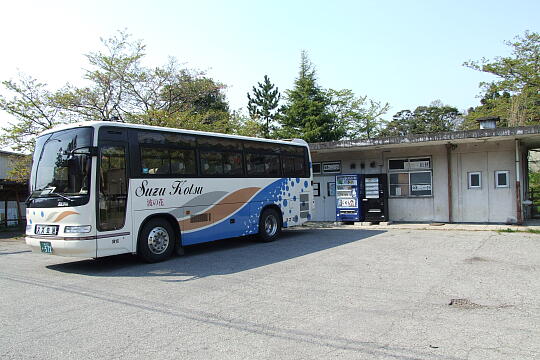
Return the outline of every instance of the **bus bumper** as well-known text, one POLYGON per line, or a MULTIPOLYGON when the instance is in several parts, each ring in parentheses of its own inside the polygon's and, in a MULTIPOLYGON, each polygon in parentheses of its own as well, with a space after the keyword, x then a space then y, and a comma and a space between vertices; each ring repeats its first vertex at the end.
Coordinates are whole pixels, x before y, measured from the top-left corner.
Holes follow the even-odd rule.
POLYGON ((68 239, 67 240, 61 239, 57 239, 30 237, 26 236, 26 244, 30 247, 33 252, 49 255, 53 255, 73 257, 79 257, 96 258, 96 238, 82 240, 68 239), (52 247, 48 253, 48 246, 52 247))

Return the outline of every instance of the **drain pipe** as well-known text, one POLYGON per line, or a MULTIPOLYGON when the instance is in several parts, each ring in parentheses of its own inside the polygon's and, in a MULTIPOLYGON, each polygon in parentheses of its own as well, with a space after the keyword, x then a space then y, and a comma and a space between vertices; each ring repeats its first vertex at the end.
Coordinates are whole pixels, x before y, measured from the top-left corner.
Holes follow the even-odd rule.
POLYGON ((517 218, 517 222, 519 225, 523 224, 522 208, 521 201, 521 196, 520 173, 520 155, 519 146, 520 144, 518 139, 516 139, 515 142, 515 153, 516 175, 516 200, 517 218))
POLYGON ((448 200, 448 222, 451 223, 453 222, 453 213, 452 208, 453 210, 452 195, 452 178, 451 155, 451 151, 455 149, 457 147, 456 145, 451 143, 447 143, 446 145, 447 159, 447 172, 448 200))

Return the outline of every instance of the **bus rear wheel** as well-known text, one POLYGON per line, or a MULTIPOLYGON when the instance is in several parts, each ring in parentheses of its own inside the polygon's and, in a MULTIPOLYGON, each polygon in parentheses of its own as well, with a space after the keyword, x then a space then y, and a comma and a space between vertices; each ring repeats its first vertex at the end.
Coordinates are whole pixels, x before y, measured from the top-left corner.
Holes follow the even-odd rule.
POLYGON ((174 250, 175 244, 175 236, 174 231, 169 222, 163 219, 155 218, 157 219, 152 219, 145 224, 138 238, 138 255, 145 261, 150 263, 159 262, 169 258, 174 250))
POLYGON ((267 208, 262 212, 259 223, 259 228, 258 239, 263 242, 270 242, 276 240, 279 236, 281 232, 282 224, 281 217, 279 213, 275 209, 271 208, 267 208))

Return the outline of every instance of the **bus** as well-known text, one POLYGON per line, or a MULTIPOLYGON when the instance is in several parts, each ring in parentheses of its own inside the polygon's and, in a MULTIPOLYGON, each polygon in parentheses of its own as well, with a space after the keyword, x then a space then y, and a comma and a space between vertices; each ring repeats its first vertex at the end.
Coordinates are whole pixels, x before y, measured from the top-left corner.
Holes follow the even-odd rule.
POLYGON ((182 254, 185 246, 227 238, 255 235, 262 241, 274 241, 280 234, 282 229, 301 224, 311 219, 313 207, 311 160, 308 145, 304 140, 273 140, 205 132, 101 121, 64 125, 44 132, 37 138, 34 152, 26 214, 26 242, 34 252, 66 256, 95 258, 126 253, 136 254, 148 262, 162 261, 175 253, 182 254))

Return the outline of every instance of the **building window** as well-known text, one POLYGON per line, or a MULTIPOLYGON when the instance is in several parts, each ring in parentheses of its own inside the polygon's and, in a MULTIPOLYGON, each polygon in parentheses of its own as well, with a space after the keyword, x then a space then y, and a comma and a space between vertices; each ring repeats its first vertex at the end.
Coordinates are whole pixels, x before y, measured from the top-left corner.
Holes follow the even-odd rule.
POLYGON ((471 189, 480 189, 481 187, 481 172, 468 172, 468 188, 471 189))
POLYGON ((321 174, 321 163, 312 163, 312 168, 313 174, 321 174))
POLYGON ((496 188, 509 188, 509 171, 495 171, 495 184, 496 188))
POLYGON ((397 197, 402 197, 409 196, 409 173, 389 173, 390 183, 390 196, 397 197))
POLYGON ((421 172, 413 172, 409 173, 410 177, 411 191, 411 196, 431 196, 432 192, 432 175, 431 171, 425 171, 421 172))
POLYGON ((336 183, 334 182, 328 182, 327 185, 327 195, 330 196, 336 196, 336 183))
POLYGON ((389 185, 389 189, 390 197, 421 197, 432 196, 432 169, 430 157, 421 157, 417 158, 388 159, 389 185))

